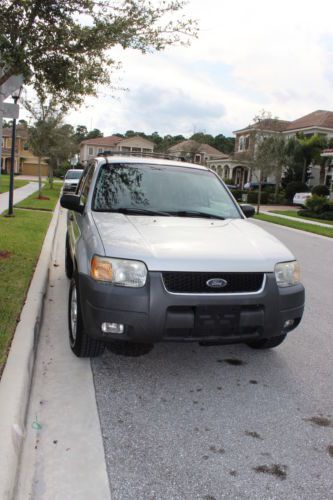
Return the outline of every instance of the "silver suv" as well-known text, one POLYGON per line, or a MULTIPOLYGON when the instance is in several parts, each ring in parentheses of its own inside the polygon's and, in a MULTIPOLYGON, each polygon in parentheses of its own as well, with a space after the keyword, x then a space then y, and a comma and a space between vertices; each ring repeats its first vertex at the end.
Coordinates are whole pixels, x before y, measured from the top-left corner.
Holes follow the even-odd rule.
POLYGON ((68 226, 66 238, 66 274, 71 280, 68 311, 70 346, 77 356, 94 356, 102 353, 105 343, 111 343, 115 346, 143 346, 161 341, 191 341, 221 344, 243 342, 254 348, 271 348, 280 344, 289 332, 299 324, 303 313, 304 301, 304 289, 300 282, 299 265, 290 251, 274 237, 245 219, 255 213, 250 205, 239 206, 230 192, 215 173, 202 166, 187 163, 151 158, 111 156, 97 158, 84 170, 76 194, 62 194, 61 205, 68 210, 68 226))

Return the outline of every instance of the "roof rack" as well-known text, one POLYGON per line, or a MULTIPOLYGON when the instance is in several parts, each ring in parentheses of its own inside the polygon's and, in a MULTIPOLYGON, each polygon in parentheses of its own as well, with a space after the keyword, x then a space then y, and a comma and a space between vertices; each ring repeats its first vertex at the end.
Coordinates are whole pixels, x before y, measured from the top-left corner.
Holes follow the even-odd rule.
POLYGON ((97 157, 118 156, 128 156, 145 157, 156 158, 173 160, 177 159, 173 156, 165 153, 158 153, 150 152, 148 153, 144 152, 122 151, 113 151, 107 150, 97 154, 97 157))

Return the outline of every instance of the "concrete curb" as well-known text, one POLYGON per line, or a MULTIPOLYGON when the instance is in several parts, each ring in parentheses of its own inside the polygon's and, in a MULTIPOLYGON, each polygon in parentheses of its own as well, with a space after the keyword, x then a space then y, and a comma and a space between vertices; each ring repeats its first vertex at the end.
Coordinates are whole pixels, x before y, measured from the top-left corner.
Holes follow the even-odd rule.
POLYGON ((1 444, 0 449, 0 500, 12 499, 23 440, 34 365, 43 313, 45 295, 49 277, 49 270, 53 254, 53 245, 59 218, 60 206, 58 202, 45 237, 40 256, 28 291, 27 298, 21 313, 20 320, 17 326, 5 368, 0 383, 0 406, 1 410, 0 427, 1 444))

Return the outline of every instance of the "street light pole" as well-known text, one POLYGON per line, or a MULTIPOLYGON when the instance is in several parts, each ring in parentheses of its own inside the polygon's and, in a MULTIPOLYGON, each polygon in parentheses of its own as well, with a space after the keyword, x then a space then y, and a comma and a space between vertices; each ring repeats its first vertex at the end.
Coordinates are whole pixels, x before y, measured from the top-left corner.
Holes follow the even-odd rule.
MULTIPOLYGON (((16 131, 16 120, 14 117, 12 125, 12 133, 11 156, 11 163, 10 176, 9 195, 9 199, 8 216, 13 216, 13 204, 14 182, 14 176, 15 154, 16 131)), ((14 101, 15 105, 19 99, 22 88, 21 86, 20 89, 13 94, 12 97, 14 101)))

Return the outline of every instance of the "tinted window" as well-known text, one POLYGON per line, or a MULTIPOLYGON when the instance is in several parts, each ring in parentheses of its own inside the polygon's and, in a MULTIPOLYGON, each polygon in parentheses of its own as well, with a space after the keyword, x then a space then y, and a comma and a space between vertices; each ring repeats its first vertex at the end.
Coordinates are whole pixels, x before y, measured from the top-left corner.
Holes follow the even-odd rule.
POLYGON ((116 210, 122 208, 139 208, 167 212, 187 210, 199 211, 227 218, 240 218, 239 213, 234 203, 221 183, 213 173, 209 171, 175 166, 131 164, 120 164, 116 165, 103 165, 100 170, 95 189, 92 210, 103 211, 116 210))

